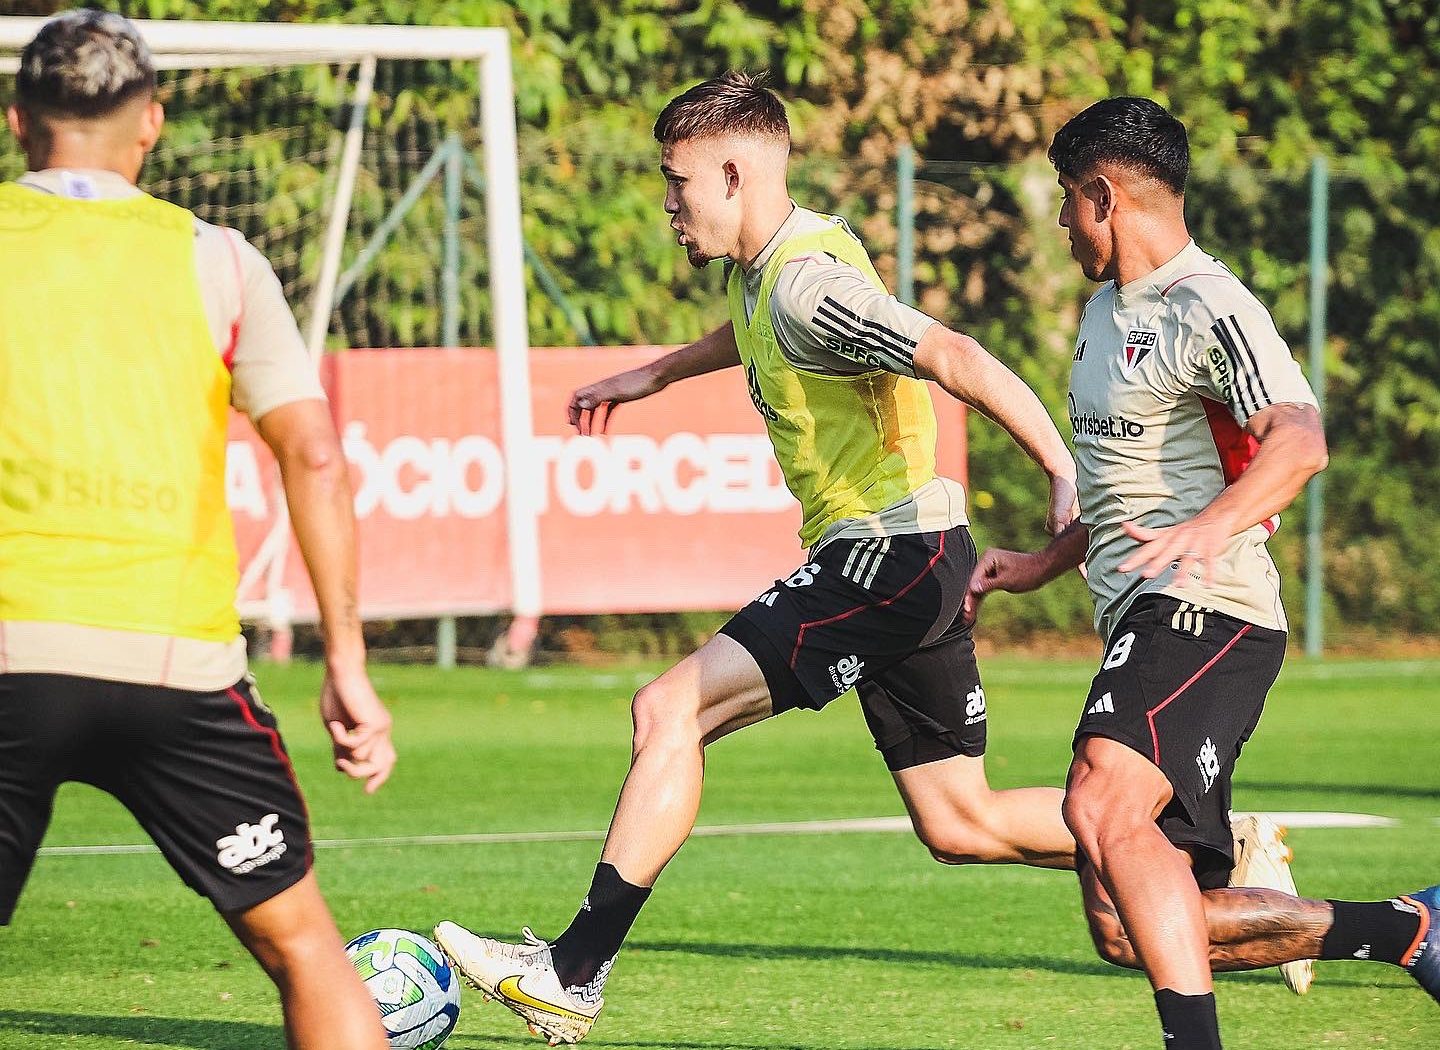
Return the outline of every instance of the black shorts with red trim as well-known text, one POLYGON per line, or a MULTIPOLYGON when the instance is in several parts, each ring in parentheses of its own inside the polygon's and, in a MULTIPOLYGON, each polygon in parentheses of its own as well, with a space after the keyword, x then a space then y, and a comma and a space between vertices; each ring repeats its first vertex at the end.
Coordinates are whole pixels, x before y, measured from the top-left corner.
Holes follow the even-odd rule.
POLYGON ((1280 673, 1287 635, 1163 595, 1146 595, 1136 600, 1112 632, 1100 669, 1093 681, 1074 740, 1096 735, 1118 741, 1148 758, 1166 775, 1174 795, 1157 822, 1169 841, 1192 852, 1197 880, 1204 889, 1225 885, 1234 862, 1230 824, 1231 782, 1237 758, 1259 722, 1267 693, 1280 673))
POLYGON ((243 912, 297 883, 311 867, 311 843, 308 815, 274 719, 248 678, 223 691, 199 692, 55 674, 4 674, 0 676, 0 924, 8 924, 47 827, 58 785, 71 780, 90 784, 116 797, 133 815, 184 881, 222 912, 243 912))
POLYGON ((959 755, 982 756, 986 741, 986 708, 969 627, 962 622, 961 606, 977 554, 967 527, 957 527, 944 532, 834 540, 821 547, 806 564, 740 611, 721 631, 749 650, 764 674, 776 713, 793 708, 819 709, 855 687, 878 750, 893 771, 959 755))

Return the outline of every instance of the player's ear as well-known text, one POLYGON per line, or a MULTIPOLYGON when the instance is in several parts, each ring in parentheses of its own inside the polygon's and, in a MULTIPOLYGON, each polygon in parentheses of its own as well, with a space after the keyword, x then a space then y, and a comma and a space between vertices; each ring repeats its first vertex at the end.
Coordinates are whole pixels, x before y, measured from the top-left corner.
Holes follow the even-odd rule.
POLYGON ((1095 218, 1097 222, 1103 222, 1110 219, 1114 211, 1117 195, 1115 184, 1105 174, 1097 174, 1086 189, 1086 194, 1092 201, 1095 211, 1095 218))
POLYGON ((142 118, 141 129, 141 147, 147 151, 153 147, 158 140, 163 129, 165 118, 163 106, 158 101, 151 101, 147 106, 142 118))
POLYGON ((26 142, 28 130, 27 123, 24 115, 16 105, 10 105, 7 110, 7 123, 12 133, 22 149, 26 149, 26 142))
POLYGON ((733 196, 741 187, 743 180, 740 167, 733 159, 724 161, 722 168, 722 173, 725 180, 727 198, 733 196))

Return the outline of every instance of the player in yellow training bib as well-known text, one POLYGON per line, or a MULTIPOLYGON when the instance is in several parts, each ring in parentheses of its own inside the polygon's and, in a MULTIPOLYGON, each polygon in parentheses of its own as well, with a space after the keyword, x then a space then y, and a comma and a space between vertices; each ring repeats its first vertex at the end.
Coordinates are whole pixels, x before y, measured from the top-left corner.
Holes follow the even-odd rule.
POLYGON ((855 687, 873 736, 926 846, 944 863, 1012 863, 1072 867, 1075 846, 1061 819, 1058 788, 991 791, 984 772, 987 703, 961 604, 975 559, 961 485, 935 474, 936 425, 927 379, 1004 426, 1049 478, 1051 528, 1069 523, 1075 498, 1072 458, 1042 405, 1023 383, 975 342, 890 297, 861 243, 842 220, 796 206, 785 185, 790 136, 783 102, 755 78, 731 72, 686 91, 663 109, 655 128, 668 189, 664 208, 693 265, 725 260, 730 324, 653 364, 583 388, 573 394, 569 418, 585 434, 612 405, 657 393, 672 382, 722 369, 738 369, 765 424, 788 486, 800 504, 807 561, 736 615, 711 642, 636 694, 634 756, 592 884, 575 921, 552 945, 529 936, 523 945, 476 937, 454 922, 441 923, 435 935, 465 976, 554 1040, 573 1042, 585 1036, 603 1004, 602 991, 614 958, 660 873, 693 829, 700 800, 704 747, 727 734, 792 708, 818 709, 855 687))
POLYGON ((389 716, 370 685, 355 604, 354 520, 343 455, 318 379, 269 263, 238 235, 139 191, 135 181, 163 126, 153 61, 135 26, 119 15, 77 10, 47 22, 22 54, 9 125, 27 154, 28 174, 0 187, 0 924, 8 924, 30 871, 61 783, 83 781, 111 794, 132 813, 187 885, 208 898, 278 986, 291 1050, 386 1050, 387 1038, 314 880, 309 819, 275 719, 253 689, 236 611, 236 549, 225 494, 226 430, 230 406, 245 411, 276 456, 321 613, 328 668, 321 701, 338 767, 378 789, 394 762, 389 716))

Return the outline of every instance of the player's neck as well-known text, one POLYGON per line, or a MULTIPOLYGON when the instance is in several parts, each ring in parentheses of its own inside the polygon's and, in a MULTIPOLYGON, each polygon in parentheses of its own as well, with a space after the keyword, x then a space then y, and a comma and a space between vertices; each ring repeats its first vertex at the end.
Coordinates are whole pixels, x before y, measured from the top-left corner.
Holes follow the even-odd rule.
POLYGON ((140 169, 140 162, 128 156, 123 157, 110 150, 97 150, 91 146, 56 142, 46 152, 31 154, 28 167, 34 171, 57 169, 98 171, 118 174, 132 184, 136 183, 140 169))
POLYGON ((1190 233, 1183 222, 1150 225, 1116 241, 1112 275, 1117 287, 1123 287, 1154 272, 1176 257, 1190 241, 1190 233))
POLYGON ((787 192, 782 191, 779 196, 766 200, 754 208, 743 223, 735 249, 729 257, 747 272, 757 257, 761 254, 790 216, 795 207, 787 192))

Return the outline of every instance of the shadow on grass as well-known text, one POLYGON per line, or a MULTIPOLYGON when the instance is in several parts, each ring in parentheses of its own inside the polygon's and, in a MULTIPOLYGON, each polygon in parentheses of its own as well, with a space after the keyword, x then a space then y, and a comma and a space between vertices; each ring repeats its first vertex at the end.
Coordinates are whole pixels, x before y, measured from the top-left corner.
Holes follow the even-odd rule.
POLYGON ((996 970, 1037 970, 1074 975, 1113 976, 1135 976, 1130 972, 1109 965, 1098 959, 1080 960, 999 953, 976 955, 930 950, 900 949, 886 947, 633 941, 626 947, 643 951, 668 952, 730 958, 816 961, 844 959, 897 964, 933 964, 965 969, 996 970))
POLYGON ((1234 784, 1235 793, 1242 795, 1247 791, 1269 791, 1326 795, 1359 796, 1423 800, 1440 800, 1440 788, 1425 788, 1400 785, 1296 782, 1257 780, 1246 778, 1237 778, 1234 784))
MULTIPOLYGON (((13 1032, 34 1036, 86 1036, 114 1038, 144 1046, 199 1048, 206 1050, 280 1050, 284 1045, 284 1034, 280 1026, 238 1021, 198 1020, 141 1015, 123 1016, 54 1013, 18 1010, 0 1010, 0 1036, 13 1032)), ((0 1045, 17 1045, 1 1038, 0 1045)))
MULTIPOLYGON (((746 1043, 723 1040, 704 1041, 666 1040, 639 1041, 633 1040, 613 1040, 591 1037, 584 1040, 586 1048, 609 1048, 613 1050, 713 1050, 833 1050, 833 1044, 828 1042, 803 1044, 779 1043, 746 1043)), ((457 1036, 445 1045, 454 1050, 478 1050, 499 1045, 515 1045, 533 1048, 544 1047, 534 1036, 457 1036)), ((886 1050, 937 1050, 933 1047, 890 1047, 886 1050)))
MULTIPOLYGON (((845 959, 896 964, 933 964, 975 970, 1041 971, 1078 976, 1122 977, 1132 980, 1144 980, 1140 972, 1111 965, 1097 958, 1082 960, 996 953, 981 956, 939 951, 855 946, 791 945, 730 943, 665 942, 634 941, 626 944, 629 949, 730 958, 821 961, 845 959)), ((1374 980, 1367 980, 1357 971, 1354 977, 1341 977, 1329 966, 1316 981, 1332 987, 1376 988, 1384 985, 1374 980)), ((1241 983, 1279 984, 1278 972, 1267 970, 1224 973, 1223 980, 1241 983)), ((1394 974, 1393 968, 1375 966, 1376 973, 1394 974)))

